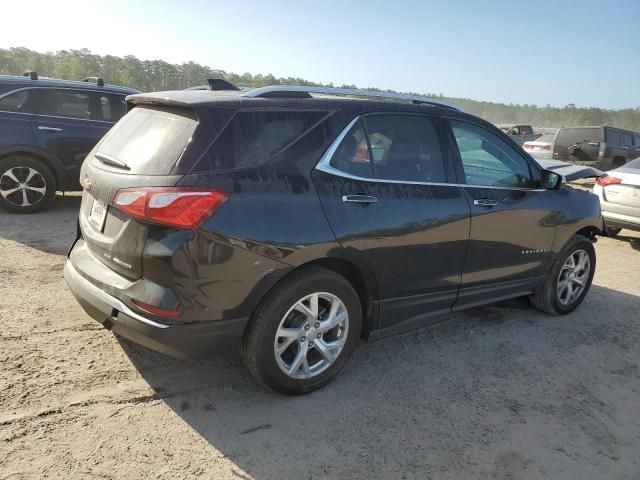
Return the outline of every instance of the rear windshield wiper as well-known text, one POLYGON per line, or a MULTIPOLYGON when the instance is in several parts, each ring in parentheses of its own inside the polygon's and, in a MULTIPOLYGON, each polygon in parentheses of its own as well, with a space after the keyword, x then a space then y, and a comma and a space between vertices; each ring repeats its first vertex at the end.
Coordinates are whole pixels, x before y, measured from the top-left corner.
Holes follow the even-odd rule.
POLYGON ((101 153, 95 153, 93 156, 101 162, 108 165, 127 170, 130 170, 130 167, 125 163, 111 156, 101 153))

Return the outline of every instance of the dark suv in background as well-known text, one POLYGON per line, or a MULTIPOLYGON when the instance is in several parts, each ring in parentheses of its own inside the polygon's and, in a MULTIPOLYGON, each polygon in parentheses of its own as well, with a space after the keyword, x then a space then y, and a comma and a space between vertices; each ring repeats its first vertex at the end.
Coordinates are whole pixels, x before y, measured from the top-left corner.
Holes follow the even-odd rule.
POLYGON ((558 132, 555 140, 553 152, 553 159, 583 165, 591 166, 605 171, 619 167, 636 158, 640 157, 640 133, 611 127, 581 127, 561 128, 558 132))
POLYGON ((79 178, 80 166, 88 153, 108 130, 124 115, 126 109, 125 96, 139 91, 129 88, 107 85, 99 78, 88 78, 83 81, 70 81, 39 78, 36 72, 26 72, 24 76, 0 76, 0 206, 19 212, 32 212, 43 208, 57 190, 80 190, 79 178))
MULTIPOLYGON (((454 107, 426 97, 338 89, 276 86, 248 90, 195 90, 142 94, 129 97, 130 110, 87 156, 80 175, 84 190, 80 211, 79 233, 65 266, 65 281, 86 311, 108 329, 154 349, 176 355, 199 355, 239 346, 253 376, 271 389, 290 394, 305 393, 326 384, 346 363, 357 342, 377 330, 424 325, 451 312, 507 298, 528 295, 536 307, 553 315, 571 313, 586 296, 595 270, 594 236, 604 228, 596 195, 563 184, 564 164, 553 162, 553 171, 544 169, 498 128, 454 107)), ((578 167, 568 165, 575 176, 578 167)))

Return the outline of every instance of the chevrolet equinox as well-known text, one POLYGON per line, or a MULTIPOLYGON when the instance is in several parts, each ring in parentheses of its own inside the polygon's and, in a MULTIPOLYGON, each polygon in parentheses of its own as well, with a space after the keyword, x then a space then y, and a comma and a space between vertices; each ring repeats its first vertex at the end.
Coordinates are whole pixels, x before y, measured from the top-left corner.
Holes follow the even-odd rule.
POLYGON ((594 237, 604 229, 597 197, 565 183, 574 177, 599 175, 596 170, 552 161, 545 169, 495 126, 438 100, 426 97, 332 88, 275 86, 243 91, 219 79, 207 89, 140 94, 127 97, 128 112, 89 153, 79 175, 84 189, 76 237, 65 266, 65 279, 78 301, 93 318, 117 334, 164 353, 192 357, 239 347, 249 371, 265 387, 286 394, 302 394, 326 385, 344 367, 358 342, 376 331, 422 326, 452 312, 513 297, 528 296, 535 307, 552 315, 570 314, 583 300, 590 287, 596 264, 594 237))

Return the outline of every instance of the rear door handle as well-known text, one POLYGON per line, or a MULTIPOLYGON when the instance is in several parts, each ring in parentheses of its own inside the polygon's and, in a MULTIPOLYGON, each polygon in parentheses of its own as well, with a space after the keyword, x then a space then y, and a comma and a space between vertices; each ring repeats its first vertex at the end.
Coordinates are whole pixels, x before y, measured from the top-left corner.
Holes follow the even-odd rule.
POLYGON ((62 132, 62 130, 61 128, 42 126, 37 126, 38 130, 42 131, 57 132, 62 132))
POLYGON ((497 201, 492 199, 478 199, 473 201, 473 202, 475 206, 479 206, 487 208, 491 208, 492 207, 497 206, 497 201))
POLYGON ((356 194, 346 195, 341 198, 344 203, 353 203, 368 204, 377 202, 377 197, 368 195, 356 194))

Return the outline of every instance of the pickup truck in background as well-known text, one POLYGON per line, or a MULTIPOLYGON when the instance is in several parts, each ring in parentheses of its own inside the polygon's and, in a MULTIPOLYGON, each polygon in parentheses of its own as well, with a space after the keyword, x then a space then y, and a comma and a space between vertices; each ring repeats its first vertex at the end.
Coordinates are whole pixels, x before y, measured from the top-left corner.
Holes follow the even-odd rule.
POLYGON ((512 124, 504 125, 506 124, 496 125, 520 145, 521 145, 525 142, 535 140, 543 135, 534 133, 532 126, 528 125, 512 124))

